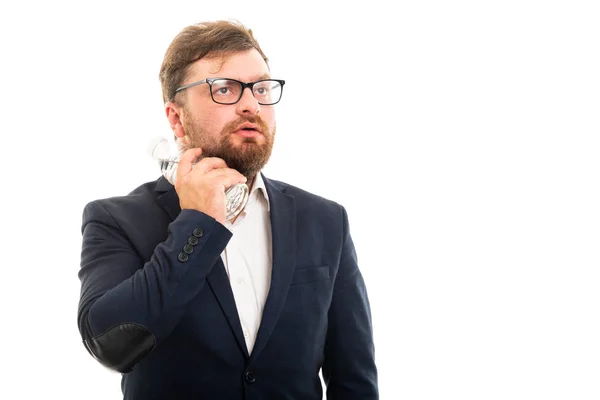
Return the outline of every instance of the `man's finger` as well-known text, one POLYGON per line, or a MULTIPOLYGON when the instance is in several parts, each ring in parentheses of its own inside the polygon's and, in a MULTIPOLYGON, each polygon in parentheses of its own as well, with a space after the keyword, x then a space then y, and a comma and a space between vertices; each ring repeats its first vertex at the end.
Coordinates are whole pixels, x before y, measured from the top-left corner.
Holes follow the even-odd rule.
POLYGON ((181 156, 178 164, 178 168, 176 176, 177 181, 178 179, 186 175, 192 170, 194 161, 202 154, 202 148, 192 148, 194 149, 189 149, 181 156))
POLYGON ((202 174, 204 174, 215 169, 227 168, 227 165, 223 159, 215 157, 205 157, 193 167, 195 171, 198 170, 202 174))
POLYGON ((237 170, 226 168, 221 169, 217 169, 210 171, 207 175, 211 180, 216 181, 228 188, 238 183, 247 183, 247 178, 241 174, 237 170))

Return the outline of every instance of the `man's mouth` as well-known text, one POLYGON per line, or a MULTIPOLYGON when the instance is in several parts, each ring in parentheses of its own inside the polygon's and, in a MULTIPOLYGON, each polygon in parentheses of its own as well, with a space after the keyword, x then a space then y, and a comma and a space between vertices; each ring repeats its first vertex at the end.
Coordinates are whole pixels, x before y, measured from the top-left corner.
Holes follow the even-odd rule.
POLYGON ((232 133, 244 137, 256 137, 260 135, 261 134, 260 130, 257 125, 249 123, 245 123, 241 125, 232 133))
POLYGON ((244 129, 240 129, 234 132, 235 135, 238 135, 244 137, 257 137, 262 134, 261 133, 255 129, 243 128, 244 129))

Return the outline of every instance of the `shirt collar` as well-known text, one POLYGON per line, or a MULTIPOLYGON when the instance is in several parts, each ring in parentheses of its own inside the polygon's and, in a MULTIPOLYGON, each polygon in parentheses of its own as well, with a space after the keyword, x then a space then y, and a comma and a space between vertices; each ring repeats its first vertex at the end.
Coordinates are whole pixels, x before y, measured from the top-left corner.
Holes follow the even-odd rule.
POLYGON ((259 172, 256 176, 253 183, 253 186, 249 194, 249 196, 253 195, 255 191, 259 190, 259 193, 262 193, 262 195, 266 201, 267 207, 267 211, 270 211, 270 203, 267 191, 262 176, 263 175, 259 172))

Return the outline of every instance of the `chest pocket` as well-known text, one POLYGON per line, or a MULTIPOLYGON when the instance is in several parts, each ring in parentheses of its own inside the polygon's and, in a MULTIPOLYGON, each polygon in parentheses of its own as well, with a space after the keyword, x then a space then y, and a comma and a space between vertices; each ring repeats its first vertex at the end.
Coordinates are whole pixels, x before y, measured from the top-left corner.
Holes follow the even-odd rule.
POLYGON ((309 267, 305 268, 301 267, 295 269, 290 286, 325 280, 330 279, 330 270, 329 266, 321 266, 317 267, 309 267))

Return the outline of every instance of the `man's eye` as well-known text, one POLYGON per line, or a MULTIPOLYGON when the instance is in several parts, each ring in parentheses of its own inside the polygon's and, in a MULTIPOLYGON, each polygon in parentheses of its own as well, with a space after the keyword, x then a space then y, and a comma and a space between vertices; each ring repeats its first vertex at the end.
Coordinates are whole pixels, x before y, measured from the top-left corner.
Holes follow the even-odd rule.
POLYGON ((217 87, 213 92, 214 94, 223 95, 227 95, 232 93, 232 91, 230 87, 217 87))

